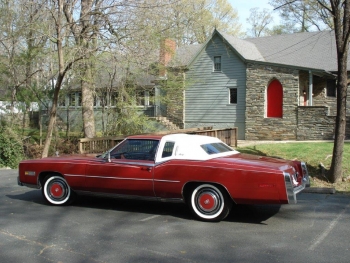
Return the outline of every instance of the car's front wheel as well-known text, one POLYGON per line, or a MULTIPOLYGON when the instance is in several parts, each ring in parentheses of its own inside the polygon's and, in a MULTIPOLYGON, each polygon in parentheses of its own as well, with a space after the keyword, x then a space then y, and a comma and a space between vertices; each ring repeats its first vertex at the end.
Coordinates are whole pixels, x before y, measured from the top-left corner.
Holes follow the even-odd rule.
POLYGON ((68 184, 64 178, 63 177, 54 175, 49 177, 45 179, 44 185, 42 189, 42 193, 45 199, 50 203, 54 205, 61 205, 68 204, 72 199, 73 194, 68 184))
POLYGON ((219 221, 224 219, 229 213, 232 206, 232 202, 225 190, 221 189, 222 188, 209 184, 202 184, 194 188, 190 196, 189 204, 192 211, 195 216, 199 219, 205 221, 219 221))

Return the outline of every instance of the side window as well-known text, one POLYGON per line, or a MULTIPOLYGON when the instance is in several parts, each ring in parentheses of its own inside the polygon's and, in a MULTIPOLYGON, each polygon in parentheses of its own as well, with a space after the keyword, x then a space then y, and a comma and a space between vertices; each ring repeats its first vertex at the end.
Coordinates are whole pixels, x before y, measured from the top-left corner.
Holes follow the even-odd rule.
POLYGON ((175 143, 176 142, 166 142, 162 153, 162 158, 164 158, 172 156, 173 151, 175 143))
POLYGON ((230 88, 229 91, 229 100, 230 104, 237 104, 237 88, 230 88))
POLYGON ((144 160, 154 160, 156 151, 158 146, 159 142, 158 140, 150 140, 134 139, 130 139, 125 141, 117 147, 111 152, 111 157, 118 159, 144 160))
POLYGON ((221 56, 214 56, 214 72, 221 72, 221 56))

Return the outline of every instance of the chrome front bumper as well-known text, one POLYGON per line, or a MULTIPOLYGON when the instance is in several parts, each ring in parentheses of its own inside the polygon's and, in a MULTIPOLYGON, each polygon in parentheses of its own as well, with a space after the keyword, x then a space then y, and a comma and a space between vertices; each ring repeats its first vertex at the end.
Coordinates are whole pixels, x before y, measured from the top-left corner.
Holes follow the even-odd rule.
POLYGON ((24 185, 20 180, 18 175, 17 180, 17 184, 20 186, 24 186, 24 185))
POLYGON ((31 184, 22 183, 20 180, 19 175, 17 178, 17 184, 20 186, 25 186, 30 188, 39 189, 40 189, 40 186, 31 184))
POLYGON ((292 175, 284 172, 284 177, 286 189, 286 191, 289 205, 291 203, 297 203, 297 200, 296 195, 300 192, 305 189, 306 186, 310 184, 308 171, 305 163, 301 163, 302 169, 304 172, 302 180, 302 182, 299 186, 295 187, 294 188, 293 180, 294 180, 292 175))

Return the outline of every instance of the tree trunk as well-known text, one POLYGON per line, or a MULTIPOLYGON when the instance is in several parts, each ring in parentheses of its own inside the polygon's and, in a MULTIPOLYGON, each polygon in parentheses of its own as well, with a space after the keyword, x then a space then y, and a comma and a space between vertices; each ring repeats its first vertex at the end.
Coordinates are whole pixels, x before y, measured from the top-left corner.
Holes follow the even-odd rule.
POLYGON ((85 63, 85 67, 83 67, 81 86, 82 88, 82 112, 83 118, 84 134, 86 138, 91 138, 95 137, 95 130, 94 107, 94 93, 93 86, 91 80, 90 67, 88 63, 84 62, 85 63))
POLYGON ((61 20, 63 9, 63 4, 62 0, 58 0, 58 5, 56 25, 56 31, 57 39, 56 41, 58 58, 59 68, 59 72, 56 83, 54 89, 54 95, 52 103, 52 107, 50 113, 50 117, 47 132, 47 134, 42 154, 42 158, 47 157, 49 152, 50 145, 51 145, 53 129, 56 122, 57 106, 59 93, 66 71, 70 68, 71 64, 64 68, 64 59, 62 41, 61 29, 62 25, 61 24, 61 20))
POLYGON ((333 151, 333 155, 330 169, 328 177, 331 182, 333 183, 341 181, 342 175, 342 167, 343 151, 346 129, 346 109, 347 87, 347 55, 348 53, 346 49, 346 52, 342 54, 338 54, 338 63, 339 71, 337 87, 337 113, 335 127, 335 137, 333 151))
POLYGON ((41 157, 44 158, 48 156, 49 150, 51 143, 52 139, 52 135, 55 123, 56 123, 56 115, 57 109, 55 104, 54 102, 50 111, 50 117, 48 126, 47 131, 47 133, 45 141, 43 150, 42 155, 41 157))
POLYGON ((331 7, 330 11, 333 16, 334 25, 337 50, 338 74, 337 81, 338 79, 337 88, 337 113, 335 127, 335 136, 331 166, 328 175, 329 180, 333 183, 341 181, 342 177, 342 167, 343 151, 346 127, 346 110, 347 88, 347 68, 348 54, 350 30, 350 0, 345 0, 344 2, 332 0, 330 1, 331 7))
MULTIPOLYGON (((94 107, 94 89, 92 75, 92 65, 90 59, 91 55, 87 55, 85 60, 83 61, 83 65, 81 73, 82 81, 81 79, 82 99, 82 112, 84 133, 85 137, 90 138, 95 137, 95 130, 94 107)), ((91 28, 94 32, 93 23, 91 20, 92 16, 89 14, 93 7, 93 0, 81 0, 81 13, 80 17, 82 26, 79 37, 77 38, 81 47, 85 52, 89 52, 90 45, 94 43, 94 34, 91 35, 87 29, 87 28, 91 28)))
POLYGON ((94 101, 93 94, 91 88, 89 87, 89 83, 82 81, 82 102, 83 100, 82 106, 83 122, 84 130, 84 134, 86 138, 91 138, 95 137, 95 126, 94 113, 94 109, 93 105, 94 101))

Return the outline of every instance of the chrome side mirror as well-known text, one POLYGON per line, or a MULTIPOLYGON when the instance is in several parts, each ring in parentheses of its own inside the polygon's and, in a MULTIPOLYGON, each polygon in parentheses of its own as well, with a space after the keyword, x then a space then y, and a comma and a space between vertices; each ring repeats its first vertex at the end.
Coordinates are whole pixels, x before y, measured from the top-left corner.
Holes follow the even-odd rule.
POLYGON ((110 151, 108 151, 107 156, 107 162, 111 162, 111 158, 110 151))

